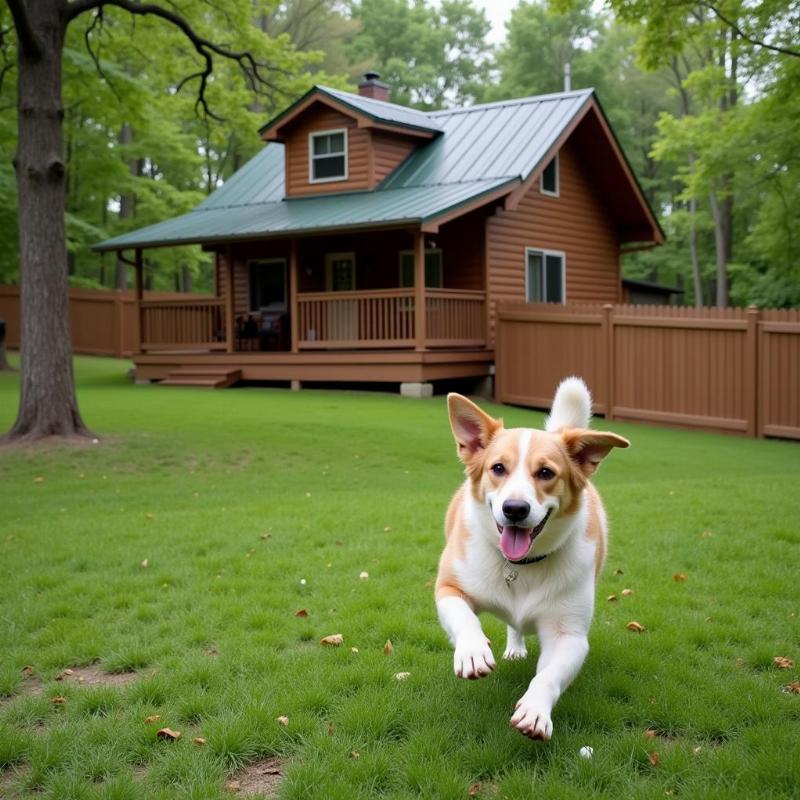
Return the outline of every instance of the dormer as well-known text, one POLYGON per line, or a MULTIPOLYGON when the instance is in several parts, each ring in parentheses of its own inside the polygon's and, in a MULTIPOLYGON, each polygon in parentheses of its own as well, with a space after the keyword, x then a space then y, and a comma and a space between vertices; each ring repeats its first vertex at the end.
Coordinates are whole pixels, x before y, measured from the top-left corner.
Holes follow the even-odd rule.
POLYGON ((395 169, 417 148, 441 134, 441 127, 424 113, 387 102, 389 88, 379 81, 378 73, 367 73, 359 86, 359 96, 322 86, 316 86, 260 130, 264 141, 282 142, 285 146, 285 175, 286 197, 370 190, 374 188, 395 169))

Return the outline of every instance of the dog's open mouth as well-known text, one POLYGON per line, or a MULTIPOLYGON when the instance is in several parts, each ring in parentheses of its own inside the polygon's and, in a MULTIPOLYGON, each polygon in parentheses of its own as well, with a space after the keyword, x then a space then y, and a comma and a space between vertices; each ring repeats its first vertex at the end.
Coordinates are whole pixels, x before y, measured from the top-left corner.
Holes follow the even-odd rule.
POLYGON ((497 524, 498 531, 500 535, 500 549, 504 556, 510 561, 522 560, 528 553, 535 539, 543 529, 549 518, 552 509, 550 509, 542 520, 536 527, 531 528, 509 525, 502 526, 497 524))

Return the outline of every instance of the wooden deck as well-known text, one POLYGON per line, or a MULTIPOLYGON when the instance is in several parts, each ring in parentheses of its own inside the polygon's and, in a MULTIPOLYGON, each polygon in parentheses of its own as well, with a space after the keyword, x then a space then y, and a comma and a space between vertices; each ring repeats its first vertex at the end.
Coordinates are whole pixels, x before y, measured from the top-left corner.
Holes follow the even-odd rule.
POLYGON ((297 353, 285 352, 225 352, 165 351, 138 354, 134 356, 137 380, 165 380, 170 372, 225 368, 241 371, 241 379, 246 381, 369 382, 425 382, 437 380, 484 377, 489 375, 494 359, 494 351, 478 348, 470 349, 460 348, 456 350, 441 349, 428 351, 405 350, 319 351, 297 353))

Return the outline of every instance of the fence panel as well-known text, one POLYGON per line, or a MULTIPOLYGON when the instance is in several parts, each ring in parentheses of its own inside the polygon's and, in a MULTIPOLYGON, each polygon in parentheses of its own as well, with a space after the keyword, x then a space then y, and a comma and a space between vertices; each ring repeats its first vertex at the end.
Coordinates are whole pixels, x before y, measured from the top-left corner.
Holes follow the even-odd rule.
POLYGON ((593 393, 596 411, 612 418, 670 424, 746 434, 800 438, 800 311, 760 311, 756 309, 697 309, 681 307, 517 304, 502 304, 498 309, 498 331, 496 347, 496 392, 498 401, 547 408, 560 379, 575 373, 585 378, 593 393))

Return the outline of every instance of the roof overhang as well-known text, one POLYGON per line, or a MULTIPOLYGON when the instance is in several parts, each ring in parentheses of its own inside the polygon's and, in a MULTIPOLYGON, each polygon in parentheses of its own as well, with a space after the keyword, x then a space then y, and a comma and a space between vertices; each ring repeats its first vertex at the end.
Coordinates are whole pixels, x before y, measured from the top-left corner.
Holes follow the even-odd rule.
POLYGON ((358 108, 339 97, 328 94, 323 88, 315 86, 302 97, 258 130, 263 140, 270 141, 284 142, 286 138, 286 129, 315 104, 320 104, 339 112, 356 120, 358 127, 376 129, 427 140, 433 139, 442 132, 432 127, 428 128, 384 119, 358 108))

